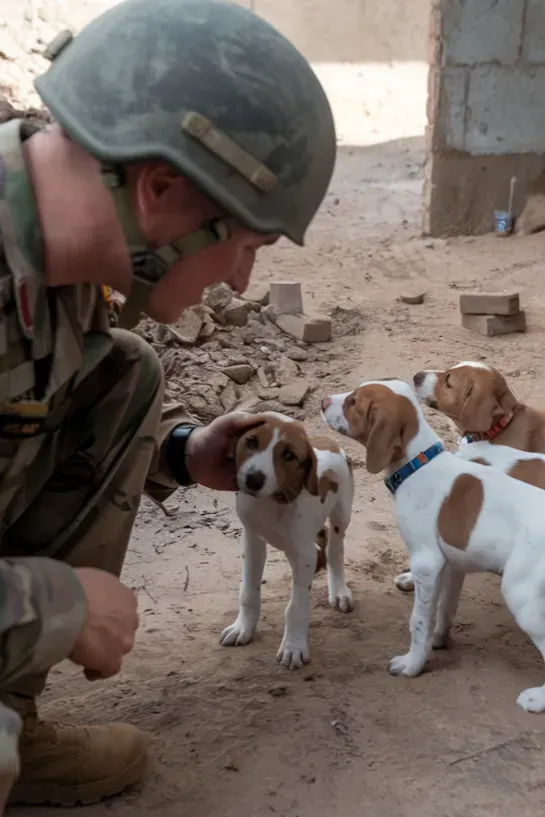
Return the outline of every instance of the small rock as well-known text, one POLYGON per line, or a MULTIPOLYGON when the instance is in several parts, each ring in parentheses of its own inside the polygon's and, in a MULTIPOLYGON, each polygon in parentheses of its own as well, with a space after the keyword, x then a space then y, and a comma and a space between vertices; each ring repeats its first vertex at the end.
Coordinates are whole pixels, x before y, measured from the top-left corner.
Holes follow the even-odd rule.
POLYGON ((308 355, 306 351, 297 347, 292 347, 286 351, 286 357, 294 361, 301 362, 308 360, 308 355))
POLYGON ((178 338, 183 344, 193 345, 197 342, 203 322, 202 318, 191 309, 187 309, 175 325, 178 338))
POLYGON ((219 283, 207 289, 203 300, 205 305, 209 307, 215 312, 221 312, 228 306, 233 298, 233 291, 226 283, 219 283))
POLYGON ((281 404, 288 406, 301 406, 309 390, 309 383, 305 380, 299 379, 285 385, 279 390, 278 399, 281 404))
POLYGON ((229 381, 227 377, 224 373, 216 372, 209 375, 208 379, 208 383, 210 387, 214 389, 217 394, 228 385, 229 381))
POLYGON ((230 760, 224 765, 224 769, 226 770, 238 772, 239 771, 239 767, 235 761, 234 760, 230 760))
POLYGON ((249 312, 251 311, 251 304, 240 299, 233 298, 229 305, 224 309, 223 314, 227 323, 227 324, 240 327, 247 326, 249 312))
POLYGON ((268 690, 268 694, 274 697, 285 697, 288 693, 288 686, 280 684, 276 684, 268 690))
POLYGON ((269 305, 269 286, 266 284, 252 284, 243 295, 242 298, 247 301, 257 304, 263 307, 269 305))
POLYGON ((266 400, 264 401, 272 400, 276 400, 278 396, 278 389, 258 389, 256 393, 260 400, 266 400))
POLYGON ((233 410, 236 405, 238 398, 237 390, 233 382, 229 381, 227 385, 222 392, 220 397, 220 401, 222 405, 225 412, 227 413, 233 410))
POLYGON ((299 371, 297 364, 286 356, 282 356, 279 360, 275 367, 275 379, 281 386, 289 383, 297 378, 299 371))
POLYGON ((247 383, 253 375, 254 371, 253 367, 248 364, 238 364, 225 367, 223 371, 231 380, 240 385, 247 383))
POLYGON ((270 304, 263 308, 260 314, 262 316, 274 324, 276 322, 278 315, 277 309, 270 304))
POLYGON ((205 339, 210 338, 215 331, 216 327, 213 321, 207 318, 203 322, 201 328, 199 337, 205 339))
POLYGON ((228 365, 241 365, 248 364, 248 360, 246 356, 239 354, 233 354, 229 356, 228 365))
POLYGON ((400 301, 406 304, 415 305, 420 305, 424 303, 425 297, 425 293, 418 293, 413 295, 408 294, 404 295, 400 295, 400 301))
POLYGON ((257 369, 257 374, 260 384, 264 389, 268 389, 271 384, 269 379, 267 375, 267 368, 262 366, 257 369))
POLYGON ((222 334, 219 338, 219 345, 223 348, 231 348, 235 345, 234 344, 233 340, 227 335, 226 334, 222 334))

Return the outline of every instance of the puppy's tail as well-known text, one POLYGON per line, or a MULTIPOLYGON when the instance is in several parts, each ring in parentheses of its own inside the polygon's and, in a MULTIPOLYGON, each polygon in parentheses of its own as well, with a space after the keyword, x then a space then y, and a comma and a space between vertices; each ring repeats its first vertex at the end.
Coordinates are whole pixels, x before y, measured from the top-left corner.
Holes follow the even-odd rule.
POLYGON ((317 534, 315 545, 317 552, 317 559, 315 573, 316 574, 325 569, 327 565, 327 558, 326 553, 329 537, 329 531, 326 525, 317 534))

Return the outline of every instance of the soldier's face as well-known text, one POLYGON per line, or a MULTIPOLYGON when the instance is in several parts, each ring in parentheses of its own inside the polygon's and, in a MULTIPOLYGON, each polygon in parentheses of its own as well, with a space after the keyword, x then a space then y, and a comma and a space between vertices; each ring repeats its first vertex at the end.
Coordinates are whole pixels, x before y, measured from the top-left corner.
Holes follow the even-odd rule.
POLYGON ((221 282, 228 283, 235 292, 242 293, 247 289, 258 249, 265 245, 274 243, 279 236, 262 236, 243 229, 235 231, 230 239, 207 247, 194 255, 175 264, 158 283, 150 294, 146 310, 149 316, 161 323, 171 323, 178 319, 183 310, 200 302, 205 288, 221 282))
MULTIPOLYGON (((151 292, 145 310, 150 317, 162 323, 170 323, 178 319, 183 310, 200 302, 205 288, 220 282, 228 283, 237 293, 243 293, 248 285, 258 249, 276 242, 280 236, 258 234, 242 227, 235 226, 229 239, 210 245, 172 266, 151 292)), ((227 216, 215 203, 163 163, 146 163, 131 171, 130 180, 140 228, 153 247, 172 243, 201 229, 206 222, 227 216)))

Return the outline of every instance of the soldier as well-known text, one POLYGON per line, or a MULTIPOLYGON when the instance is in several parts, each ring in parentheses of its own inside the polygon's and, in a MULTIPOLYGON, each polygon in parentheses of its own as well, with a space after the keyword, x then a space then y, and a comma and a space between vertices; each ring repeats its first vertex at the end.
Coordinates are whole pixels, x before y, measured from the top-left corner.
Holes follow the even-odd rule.
POLYGON ((42 722, 35 706, 50 667, 67 658, 81 666, 90 680, 115 676, 133 643, 138 620, 134 593, 118 581, 142 492, 161 502, 180 486, 197 483, 219 491, 235 489, 232 453, 237 436, 257 418, 235 412, 200 428, 176 406, 163 407, 162 368, 152 348, 128 329, 111 328, 103 286, 129 296, 120 318, 130 327, 143 313, 168 324, 201 298, 203 288, 223 280, 240 292, 246 288, 258 249, 284 235, 299 245, 329 186, 337 146, 330 107, 314 72, 295 48, 272 27, 245 8, 220 0, 128 0, 103 13, 74 38, 65 33, 49 47, 50 69, 35 83, 56 124, 34 133, 19 119, 0 126, 0 631, 2 639, 0 678, 0 767, 4 801, 15 776, 9 802, 58 804, 91 803, 121 791, 143 775, 147 753, 146 735, 129 724, 82 726, 42 722))

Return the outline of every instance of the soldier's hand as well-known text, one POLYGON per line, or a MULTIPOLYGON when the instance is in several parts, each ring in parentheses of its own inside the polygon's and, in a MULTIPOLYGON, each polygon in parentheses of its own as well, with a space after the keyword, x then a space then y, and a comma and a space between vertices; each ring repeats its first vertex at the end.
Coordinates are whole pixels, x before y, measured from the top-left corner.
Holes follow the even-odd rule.
POLYGON ((192 479, 197 483, 211 489, 233 491, 237 489, 236 478, 235 453, 236 445, 239 438, 247 429, 260 425, 263 421, 262 417, 244 412, 233 412, 218 418, 208 425, 196 428, 188 438, 186 452, 186 465, 192 479))
POLYGON ((112 677, 120 671, 124 656, 132 650, 138 625, 137 600, 135 592, 123 584, 114 576, 104 571, 92 568, 77 568, 76 572, 84 590, 87 607, 85 624, 69 657, 73 662, 83 667, 89 680, 112 677))

